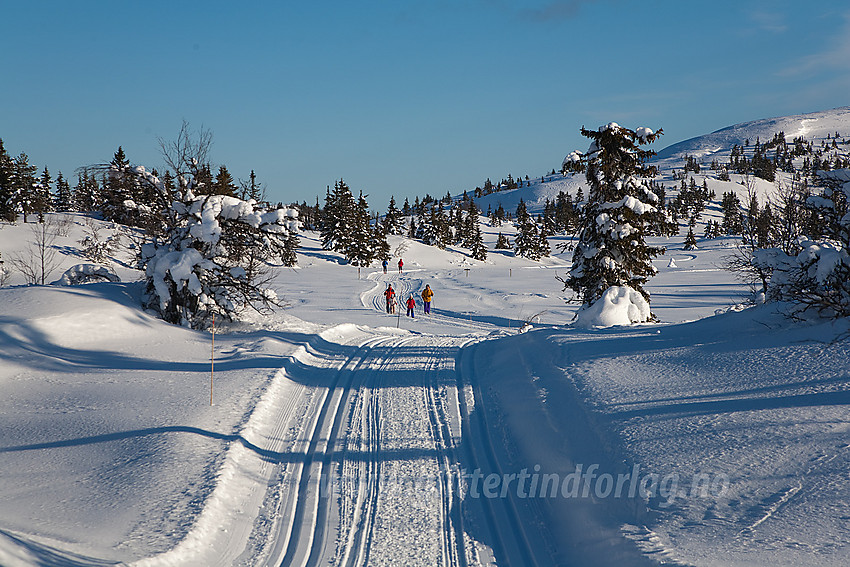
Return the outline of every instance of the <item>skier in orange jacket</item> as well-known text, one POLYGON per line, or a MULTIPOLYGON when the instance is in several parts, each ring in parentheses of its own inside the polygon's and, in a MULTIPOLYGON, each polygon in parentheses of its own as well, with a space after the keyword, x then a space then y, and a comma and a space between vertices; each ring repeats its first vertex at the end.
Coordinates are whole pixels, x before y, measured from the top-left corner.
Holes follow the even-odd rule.
POLYGON ((425 289, 421 292, 421 296, 423 300, 424 310, 424 314, 430 314, 430 310, 432 298, 433 298, 434 294, 429 285, 427 283, 425 289))

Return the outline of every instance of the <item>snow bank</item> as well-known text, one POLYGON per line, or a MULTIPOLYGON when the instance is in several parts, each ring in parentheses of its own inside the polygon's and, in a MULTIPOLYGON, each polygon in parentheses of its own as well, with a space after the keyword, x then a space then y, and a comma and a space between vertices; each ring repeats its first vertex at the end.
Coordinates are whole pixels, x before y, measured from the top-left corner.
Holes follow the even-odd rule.
POLYGON ((649 304, 640 293, 627 286, 612 286, 605 291, 602 297, 592 305, 580 311, 575 325, 583 328, 598 327, 608 327, 618 325, 629 325, 647 321, 651 318, 649 304))
POLYGON ((92 264, 77 264, 66 270, 60 279, 52 283, 52 285, 61 285, 66 286, 83 284, 93 282, 104 281, 117 282, 121 280, 114 271, 107 267, 102 265, 92 264))

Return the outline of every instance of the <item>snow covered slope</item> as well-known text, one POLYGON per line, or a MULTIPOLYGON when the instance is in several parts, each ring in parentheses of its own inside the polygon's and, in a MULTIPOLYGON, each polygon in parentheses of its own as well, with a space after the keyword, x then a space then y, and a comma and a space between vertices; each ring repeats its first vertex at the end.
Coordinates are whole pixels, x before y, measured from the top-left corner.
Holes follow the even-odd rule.
POLYGON ((560 174, 537 177, 529 180, 527 185, 521 188, 493 193, 476 200, 476 204, 485 214, 490 206, 495 210, 500 205, 508 212, 513 214, 521 198, 525 202, 528 209, 533 215, 541 212, 547 199, 554 202, 560 191, 575 196, 580 186, 586 196, 588 187, 583 176, 570 175, 566 177, 560 174))
MULTIPOLYGON (((789 326, 787 320, 763 307, 678 325, 612 329, 584 333, 573 329, 541 329, 468 348, 469 368, 474 368, 484 404, 506 439, 497 445, 511 447, 503 456, 511 473, 528 473, 523 491, 536 491, 538 511, 557 546, 570 549, 568 559, 577 565, 640 565, 640 561, 618 537, 623 534, 649 557, 662 563, 689 565, 846 565, 850 559, 850 532, 845 528, 850 511, 850 483, 846 475, 850 462, 850 392, 848 323, 789 326), (546 474, 551 482, 543 490, 546 474)), ((524 502, 516 479, 509 492, 521 506, 524 502)))
POLYGON ((763 143, 769 141, 776 133, 783 132, 789 142, 796 137, 804 137, 808 140, 820 142, 828 136, 833 137, 837 131, 841 136, 850 136, 850 106, 824 111, 751 121, 730 126, 711 133, 673 144, 659 151, 654 160, 660 168, 673 167, 681 168, 685 157, 692 156, 707 164, 716 158, 720 161, 727 161, 733 145, 744 146, 748 140, 751 146, 758 138, 763 143))

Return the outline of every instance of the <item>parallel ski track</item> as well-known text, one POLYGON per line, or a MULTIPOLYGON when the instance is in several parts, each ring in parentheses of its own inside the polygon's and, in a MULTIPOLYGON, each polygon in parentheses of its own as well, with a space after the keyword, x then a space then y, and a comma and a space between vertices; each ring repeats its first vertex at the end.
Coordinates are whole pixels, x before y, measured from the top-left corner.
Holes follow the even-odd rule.
POLYGON ((372 529, 375 523, 382 471, 381 462, 381 428, 382 418, 380 408, 380 400, 382 380, 382 370, 392 362, 395 353, 416 339, 413 337, 406 337, 396 342, 384 356, 381 367, 370 372, 360 399, 362 405, 357 409, 365 410, 365 416, 356 412, 351 419, 359 418, 368 425, 364 442, 362 432, 359 448, 363 453, 368 454, 368 458, 361 471, 367 482, 366 486, 359 488, 349 534, 340 564, 349 567, 367 564, 372 538, 372 529), (364 399, 366 388, 369 388, 368 405, 364 399))
POLYGON ((286 551, 278 565, 290 567, 299 555, 306 556, 301 565, 315 564, 321 552, 324 541, 325 518, 327 513, 327 495, 320 482, 329 467, 342 415, 345 411, 345 401, 357 374, 356 370, 364 363, 370 349, 392 338, 381 336, 368 338, 338 367, 331 384, 327 387, 320 409, 309 433, 310 441, 307 448, 305 463, 298 472, 298 486, 291 527, 283 545, 286 551), (331 425, 325 448, 319 459, 318 447, 323 438, 323 433, 327 428, 326 424, 331 425), (308 541, 304 544, 300 533, 305 529, 309 530, 308 541), (310 480, 315 477, 320 481, 315 488, 315 494, 310 494, 314 490, 310 480), (314 513, 312 521, 304 516, 312 510, 314 513), (310 549, 308 553, 298 553, 306 546, 310 549))
MULTIPOLYGON (((324 488, 334 475, 333 464, 338 463, 344 481, 346 468, 359 467, 364 483, 357 487, 353 503, 343 503, 342 515, 350 522, 347 533, 340 532, 336 559, 346 567, 368 566, 379 504, 382 460, 381 449, 382 420, 380 405, 383 370, 394 363, 395 353, 411 343, 420 343, 424 337, 372 336, 361 342, 342 362, 333 366, 336 370, 320 401, 316 402, 315 417, 303 432, 305 438, 309 437, 304 464, 294 468, 292 482, 298 485, 289 507, 292 520, 278 529, 280 539, 270 556, 279 558, 273 565, 318 565, 332 541, 327 541, 328 518, 334 495, 324 488), (355 419, 360 419, 361 429, 357 447, 364 458, 360 461, 346 462, 349 432, 342 430, 355 419), (367 364, 373 357, 372 350, 385 346, 374 368, 367 364), (352 402, 353 392, 360 392, 357 400, 352 402)), ((464 524, 465 510, 470 504, 461 499, 460 475, 453 470, 461 456, 452 436, 449 411, 439 393, 447 385, 440 380, 440 366, 447 348, 456 347, 454 377, 457 393, 460 430, 465 460, 474 469, 503 474, 487 419, 483 395, 478 384, 465 378, 473 375, 473 353, 466 342, 458 348, 458 338, 441 337, 432 344, 423 344, 427 353, 421 373, 421 395, 427 410, 430 431, 436 454, 441 525, 440 564, 446 567, 467 567, 468 559, 464 524), (477 411, 471 412, 466 399, 466 387, 471 387, 477 411)), ((539 536, 531 536, 514 499, 510 495, 506 498, 477 498, 490 538, 487 542, 492 548, 499 565, 524 565, 536 567, 553 564, 552 557, 540 548, 539 536)), ((538 514, 525 503, 525 516, 538 514)), ((533 518, 532 526, 540 523, 538 518, 533 518)))
MULTIPOLYGON (((462 415, 462 436, 469 461, 473 469, 478 468, 497 474, 504 478, 504 473, 496 454, 480 386, 474 381, 465 382, 464 376, 472 376, 473 364, 471 348, 461 348, 457 358, 456 367, 457 386, 460 393, 459 402, 462 415), (471 416, 463 390, 467 384, 471 386, 475 400, 476 409, 471 416)), ((529 566, 550 565, 554 564, 552 557, 538 557, 533 551, 526 525, 522 520, 512 495, 509 492, 507 498, 487 498, 482 494, 479 499, 486 523, 492 537, 490 544, 500 566, 513 565, 529 566)), ((534 524, 540 525, 539 519, 534 524)))
MULTIPOLYGON (((448 434, 446 420, 437 414, 444 411, 435 401, 434 392, 436 381, 429 378, 437 375, 440 363, 444 360, 440 355, 444 348, 457 342, 453 339, 442 339, 439 344, 431 346, 432 355, 427 358, 426 366, 421 371, 423 396, 428 403, 430 428, 436 451, 439 455, 437 461, 440 471, 437 479, 441 502, 440 516, 443 527, 441 534, 442 565, 449 567, 466 567, 466 557, 461 509, 451 507, 458 493, 457 479, 451 473, 451 465, 454 461, 451 438, 448 434)), ((366 449, 370 456, 367 465, 368 484, 365 489, 365 494, 358 494, 357 516, 359 520, 348 541, 348 545, 341 564, 350 567, 369 564, 378 504, 381 474, 380 445, 381 433, 380 428, 379 401, 381 381, 381 371, 376 369, 370 376, 374 380, 373 391, 379 394, 371 396, 367 408, 366 422, 369 426, 366 449)), ((382 368, 392 363, 391 353, 418 339, 409 338, 401 341, 388 352, 382 368)))
MULTIPOLYGON (((444 529, 442 531, 444 557, 448 560, 444 564, 455 566, 466 567, 467 563, 463 522, 458 475, 453 473, 453 465, 459 462, 456 454, 454 440, 451 434, 449 420, 443 403, 437 400, 435 394, 442 386, 439 382, 440 372, 434 367, 422 373, 425 380, 424 387, 428 395, 429 415, 432 433, 436 446, 441 449, 438 460, 440 467, 439 480, 442 497, 444 529)), ((452 346, 456 341, 443 340, 435 349, 435 354, 438 355, 442 349, 452 346)), ((431 366, 436 367, 440 360, 439 355, 431 359, 431 366)))

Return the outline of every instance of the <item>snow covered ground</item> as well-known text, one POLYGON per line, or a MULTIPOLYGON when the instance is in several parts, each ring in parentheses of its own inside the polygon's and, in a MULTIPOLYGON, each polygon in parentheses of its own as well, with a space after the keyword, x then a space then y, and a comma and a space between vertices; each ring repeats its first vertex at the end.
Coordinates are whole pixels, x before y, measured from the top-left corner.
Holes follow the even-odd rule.
MULTIPOLYGON (((700 241, 697 250, 683 251, 681 236, 662 240, 669 252, 654 261, 660 272, 648 285, 658 324, 585 330, 568 325, 575 311, 555 277, 567 271, 569 252, 535 263, 491 250, 486 263, 394 236, 392 250, 406 261, 404 273, 352 268, 319 246, 316 234, 306 233, 297 268, 280 270, 274 284, 288 307, 270 316, 252 315, 217 329, 211 374, 212 335, 164 324, 139 309, 140 287, 127 250, 114 253, 111 266, 123 281, 75 286, 25 286, 14 274, 0 295, 0 565, 509 565, 846 565, 850 560, 850 480, 848 323, 792 323, 766 306, 736 311, 748 290, 720 266, 735 245, 731 239, 700 241), (414 319, 384 311, 383 291, 388 283, 419 302, 414 319), (418 294, 427 283, 435 290, 432 316, 423 315, 418 294)), ((83 261, 78 244, 87 226, 78 215, 55 243, 59 265, 49 281, 83 261)), ((32 241, 28 225, 0 225, 0 252, 5 260, 32 241)), ((485 230, 490 249, 500 228, 485 230)))

